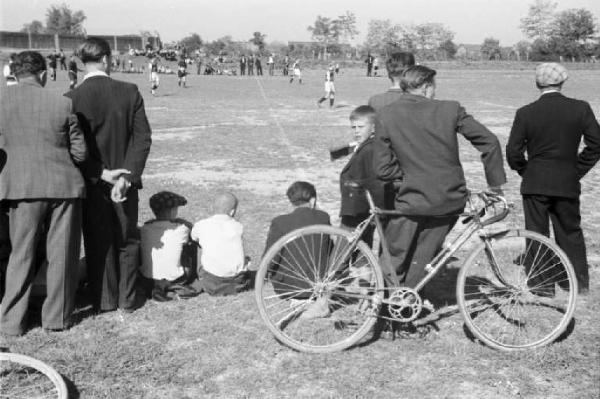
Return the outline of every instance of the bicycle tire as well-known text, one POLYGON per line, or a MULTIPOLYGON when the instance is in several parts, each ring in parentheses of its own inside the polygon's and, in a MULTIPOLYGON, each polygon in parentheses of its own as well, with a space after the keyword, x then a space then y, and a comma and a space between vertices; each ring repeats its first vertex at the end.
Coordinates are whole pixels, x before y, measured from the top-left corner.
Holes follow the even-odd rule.
POLYGON ((255 284, 255 295, 260 315, 267 326, 279 342, 301 352, 326 353, 341 351, 364 339, 372 329, 379 313, 383 291, 383 276, 374 254, 364 242, 360 241, 352 248, 353 233, 332 226, 316 225, 297 229, 280 238, 265 254, 257 272, 255 284), (329 314, 304 318, 315 308, 325 309, 329 314))
POLYGON ((457 298, 460 310, 468 328, 479 341, 493 348, 504 351, 511 351, 537 348, 552 342, 562 334, 570 322, 576 305, 577 291, 577 282, 573 268, 566 254, 550 239, 540 234, 526 230, 515 229, 499 233, 489 238, 490 251, 486 245, 485 240, 474 248, 459 273, 457 284, 457 298), (493 264, 498 264, 498 272, 494 269, 493 264))
POLYGON ((33 398, 40 399, 68 399, 68 391, 65 382, 59 373, 50 366, 39 360, 25 355, 12 353, 5 353, 3 351, 0 355, 0 399, 29 399, 33 398))

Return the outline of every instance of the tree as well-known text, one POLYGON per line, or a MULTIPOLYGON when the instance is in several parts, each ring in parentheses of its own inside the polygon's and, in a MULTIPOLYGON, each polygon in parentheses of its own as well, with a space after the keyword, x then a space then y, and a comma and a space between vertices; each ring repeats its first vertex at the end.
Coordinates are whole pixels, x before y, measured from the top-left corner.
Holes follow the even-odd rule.
POLYGON ((539 39, 546 40, 551 32, 554 19, 554 16, 557 4, 547 0, 536 0, 534 4, 530 5, 527 16, 523 17, 521 20, 520 28, 527 37, 531 39, 539 39))
POLYGON ((329 44, 337 41, 337 33, 335 30, 331 19, 329 18, 318 15, 313 25, 308 27, 307 29, 312 35, 312 39, 316 41, 320 44, 322 48, 323 58, 325 58, 325 54, 327 51, 327 47, 329 44))
POLYGON ((547 41, 542 39, 537 39, 531 44, 530 61, 556 61, 558 57, 550 48, 547 41))
POLYGON ((488 60, 497 59, 500 57, 501 51, 500 47, 499 40, 491 37, 485 39, 480 50, 483 56, 488 60))
MULTIPOLYGON (((437 23, 423 23, 413 27, 409 35, 406 39, 410 39, 406 41, 413 42, 414 49, 420 57, 427 59, 437 59, 440 53, 442 43, 451 42, 455 34, 448 29, 443 24, 437 23)), ((406 35, 409 31, 405 29, 406 35)))
POLYGON ((257 31, 253 33, 253 37, 248 41, 250 42, 256 46, 261 52, 265 47, 265 42, 266 34, 262 34, 261 32, 257 31))
POLYGON ((51 5, 46 12, 46 32, 51 33, 58 34, 85 35, 85 30, 83 27, 83 23, 86 18, 85 14, 81 10, 74 12, 64 3, 60 5, 51 5))
POLYGON ((590 11, 582 8, 583 9, 572 9, 566 10, 558 14, 556 17, 552 31, 552 36, 559 36, 569 40, 582 43, 594 36, 596 30, 594 16, 590 11))
POLYGON ((46 32, 44 26, 42 22, 38 20, 34 20, 30 23, 26 24, 24 24, 21 30, 21 32, 28 32, 34 34, 38 34, 46 32))
POLYGON ((203 42, 199 34, 197 33, 191 33, 190 35, 185 37, 179 41, 179 46, 184 46, 187 50, 188 51, 194 51, 200 49, 202 46, 203 42))
POLYGON ((337 42, 341 42, 346 43, 350 40, 354 38, 359 33, 356 27, 356 18, 354 14, 348 11, 343 15, 339 16, 331 22, 332 26, 333 35, 337 42))
POLYGON ((228 35, 215 40, 206 44, 206 46, 208 53, 214 55, 225 54, 231 49, 233 42, 232 37, 228 35))
POLYGON ((457 52, 457 48, 456 44, 450 39, 446 40, 440 44, 439 48, 446 59, 454 59, 457 52))
POLYGON ((398 25, 392 23, 390 19, 384 20, 370 20, 368 25, 367 34, 365 42, 365 47, 370 50, 379 51, 387 53, 391 48, 400 46, 400 35, 403 29, 398 25))
POLYGON ((515 44, 514 49, 515 52, 518 60, 524 60, 529 61, 530 57, 530 54, 532 50, 532 44, 526 40, 522 40, 515 44))

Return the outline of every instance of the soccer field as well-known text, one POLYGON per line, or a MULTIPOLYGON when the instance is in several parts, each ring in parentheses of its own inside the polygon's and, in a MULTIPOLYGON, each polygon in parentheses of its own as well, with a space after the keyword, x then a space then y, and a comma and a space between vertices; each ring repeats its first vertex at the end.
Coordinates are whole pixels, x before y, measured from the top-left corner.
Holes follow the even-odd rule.
MULTIPOLYGON (((344 352, 327 355, 311 355, 295 352, 277 343, 259 317, 252 291, 235 297, 215 298, 204 294, 188 300, 163 303, 150 302, 133 314, 112 313, 90 316, 85 308, 78 312, 79 323, 68 332, 46 335, 39 326, 21 338, 6 338, 4 345, 48 362, 68 380, 73 397, 90 398, 277 398, 282 397, 323 398, 396 398, 401 397, 486 398, 595 398, 600 396, 600 211, 597 204, 600 193, 600 167, 594 168, 582 182, 582 214, 591 268, 591 294, 578 302, 574 326, 565 339, 540 350, 508 354, 491 350, 470 339, 458 312, 446 312, 435 323, 435 329, 422 338, 392 340, 386 337, 344 352)), ((140 194, 140 223, 152 218, 147 199, 159 190, 169 190, 185 196, 189 205, 180 208, 180 216, 193 222, 209 215, 211 200, 218 191, 231 191, 240 199, 238 217, 245 227, 245 249, 255 265, 259 263, 270 219, 291 209, 284 192, 294 180, 306 180, 316 185, 319 207, 329 213, 335 225, 340 203, 338 176, 346 160, 330 161, 328 147, 353 140, 347 118, 354 107, 365 104, 371 95, 385 91, 389 85, 387 78, 366 78, 362 69, 342 70, 336 79, 336 101, 333 109, 316 107, 323 92, 324 71, 303 71, 303 82, 288 83, 287 77, 188 76, 188 88, 178 88, 176 75, 162 75, 157 95, 152 97, 147 75, 114 73, 112 77, 136 83, 144 96, 146 110, 153 132, 153 144, 144 175, 144 188, 140 194)), ((538 98, 532 67, 526 70, 478 70, 438 69, 436 98, 459 100, 468 112, 498 135, 504 148, 516 109, 538 98)), ((600 116, 600 70, 572 70, 563 93, 590 102, 596 116, 600 116)), ((461 157, 470 189, 483 189, 486 185, 478 152, 462 139, 461 157)), ((506 223, 523 227, 518 175, 506 167, 509 181, 505 191, 509 200, 515 203, 515 215, 506 223)), ((451 270, 434 283, 449 306, 455 304, 451 270)), ((48 82, 48 89, 67 90, 68 83, 60 70, 58 82, 48 82)))

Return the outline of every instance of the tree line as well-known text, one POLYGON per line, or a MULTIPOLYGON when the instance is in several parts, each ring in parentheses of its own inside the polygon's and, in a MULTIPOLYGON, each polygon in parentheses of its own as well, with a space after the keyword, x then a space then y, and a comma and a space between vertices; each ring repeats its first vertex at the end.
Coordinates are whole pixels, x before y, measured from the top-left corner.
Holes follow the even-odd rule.
MULTIPOLYGON (((201 50, 208 54, 274 53, 319 58, 350 56, 372 52, 385 56, 391 52, 400 50, 413 52, 421 60, 446 60, 458 58, 469 58, 493 60, 502 59, 511 59, 535 61, 558 60, 584 61, 600 57, 600 42, 595 17, 589 10, 582 8, 557 11, 557 3, 547 0, 536 0, 529 7, 528 13, 520 21, 520 29, 528 39, 520 41, 511 46, 502 46, 498 38, 486 37, 474 52, 454 43, 455 33, 443 24, 434 22, 415 24, 398 24, 389 19, 377 19, 369 21, 365 41, 358 49, 349 43, 358 35, 356 16, 350 10, 336 17, 318 15, 313 24, 307 27, 313 41, 284 43, 278 41, 266 42, 267 35, 256 30, 248 40, 236 41, 229 35, 205 43, 198 33, 193 33, 169 45, 175 47, 184 47, 189 51, 201 50)), ((82 35, 86 34, 83 24, 86 18, 84 11, 74 11, 64 4, 52 5, 47 9, 45 25, 37 19, 23 26, 22 31, 34 33, 52 33, 82 35)), ((150 32, 142 31, 141 35, 149 36, 150 32)))

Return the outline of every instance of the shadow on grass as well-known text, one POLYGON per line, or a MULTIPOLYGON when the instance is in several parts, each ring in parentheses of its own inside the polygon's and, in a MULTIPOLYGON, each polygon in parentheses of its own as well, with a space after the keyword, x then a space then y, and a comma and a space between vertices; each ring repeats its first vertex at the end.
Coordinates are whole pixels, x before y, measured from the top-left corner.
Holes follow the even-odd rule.
POLYGON ((61 376, 63 379, 67 388, 68 392, 68 398, 71 399, 79 399, 81 396, 79 391, 74 383, 68 378, 61 374, 61 376))

